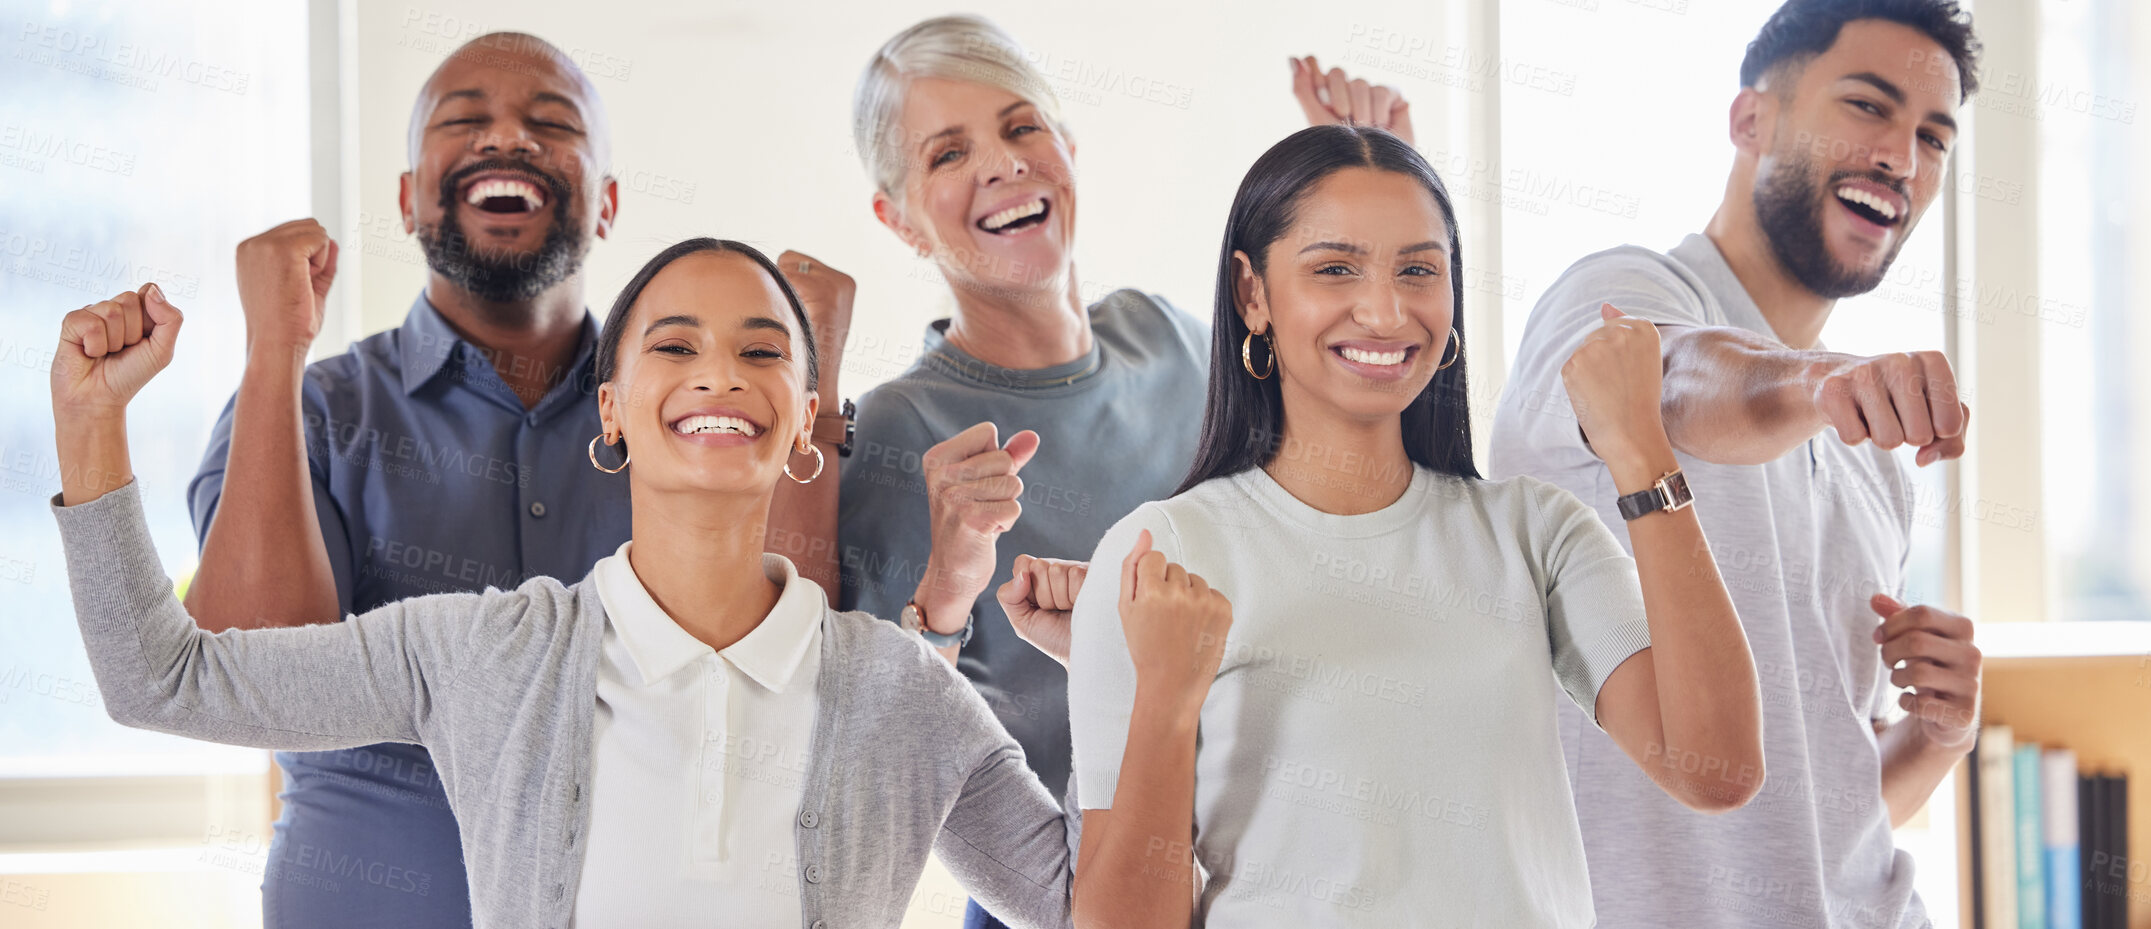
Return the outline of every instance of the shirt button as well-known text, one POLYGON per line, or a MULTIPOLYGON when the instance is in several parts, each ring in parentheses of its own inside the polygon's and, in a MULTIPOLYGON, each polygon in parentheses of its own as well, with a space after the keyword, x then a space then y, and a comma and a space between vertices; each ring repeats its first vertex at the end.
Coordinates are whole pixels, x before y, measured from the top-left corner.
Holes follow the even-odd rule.
POLYGON ((822 875, 822 872, 818 864, 809 864, 805 869, 804 875, 807 882, 812 883, 819 883, 822 875))
POLYGON ((819 821, 818 812, 811 810, 807 810, 802 813, 800 817, 800 824, 806 828, 812 829, 817 827, 819 821))
POLYGON ((705 800, 710 803, 717 803, 721 800, 721 795, 714 791, 705 794, 705 800))
POLYGON ((546 514, 546 506, 541 502, 534 502, 529 506, 529 511, 533 517, 543 518, 546 514))

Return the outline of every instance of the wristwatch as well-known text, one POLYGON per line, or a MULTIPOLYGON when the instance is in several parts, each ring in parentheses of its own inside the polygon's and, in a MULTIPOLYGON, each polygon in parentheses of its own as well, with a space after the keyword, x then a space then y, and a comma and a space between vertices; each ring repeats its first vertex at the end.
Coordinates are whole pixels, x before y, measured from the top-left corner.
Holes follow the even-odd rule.
POLYGON ((906 604, 900 614, 900 625, 905 631, 918 633, 931 645, 937 648, 944 648, 952 646, 961 647, 967 644, 973 633, 973 620, 967 615, 965 626, 960 633, 949 635, 937 633, 927 625, 925 615, 914 599, 906 604))
POLYGON ((1617 504, 1620 514, 1627 520, 1633 520, 1648 514, 1661 511, 1676 511, 1690 506, 1694 500, 1683 471, 1677 468, 1662 476, 1647 489, 1619 497, 1617 504))
POLYGON ((855 406, 852 400, 847 399, 842 402, 840 413, 823 413, 817 416, 814 426, 814 440, 836 444, 838 457, 848 457, 852 454, 855 431, 855 406), (841 438, 822 434, 823 420, 832 420, 839 417, 842 419, 841 438))

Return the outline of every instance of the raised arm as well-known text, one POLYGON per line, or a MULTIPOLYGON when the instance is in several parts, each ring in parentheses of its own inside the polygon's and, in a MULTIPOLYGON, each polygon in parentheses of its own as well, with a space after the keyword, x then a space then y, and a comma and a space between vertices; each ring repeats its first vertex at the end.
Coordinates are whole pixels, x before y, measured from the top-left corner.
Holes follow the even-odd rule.
POLYGON ((247 355, 234 410, 222 492, 204 539, 199 568, 189 586, 186 605, 203 630, 335 623, 341 614, 334 573, 322 540, 306 449, 300 399, 308 351, 321 326, 326 295, 336 272, 337 246, 318 222, 308 219, 289 222, 242 242, 236 251, 240 297, 248 328, 247 355))
POLYGON ((199 629, 177 600, 152 543, 129 462, 125 425, 125 405, 169 361, 183 317, 152 284, 142 289, 66 315, 52 373, 52 394, 63 489, 55 515, 59 522, 78 621, 107 712, 122 724, 232 744, 284 749, 331 749, 388 740, 418 741, 425 714, 438 704, 439 680, 452 675, 453 644, 468 632, 478 597, 435 598, 432 617, 417 617, 400 604, 339 624, 211 635, 199 629))
MULTIPOLYGON (((830 603, 839 603, 841 592, 841 567, 839 543, 839 447, 845 439, 839 383, 856 286, 851 277, 801 252, 786 250, 776 259, 780 270, 797 293, 808 314, 818 356, 818 409, 812 442, 821 452, 821 475, 808 483, 781 482, 771 503, 765 550, 788 557, 802 575, 821 585, 830 603)), ((793 467, 802 474, 812 474, 816 463, 794 456, 793 467)))
POLYGON ((1085 810, 1074 894, 1074 917, 1078 927, 1186 927, 1192 918, 1196 876, 1194 865, 1194 804, 1197 733, 1201 707, 1221 664, 1233 609, 1224 595, 1156 550, 1146 528, 1122 563, 1119 608, 1129 654, 1136 667, 1136 691, 1111 807, 1085 810))
POLYGON ((1927 351, 1863 357, 1823 351, 1796 350, 1746 330, 1728 327, 1676 327, 1664 335, 1662 412, 1665 430, 1675 449, 1713 463, 1747 465, 1771 462, 1814 436, 1824 426, 1834 426, 1841 440, 1853 445, 1870 439, 1886 450, 1907 443, 1920 449, 1916 461, 1921 465, 1962 456, 1969 411, 1960 401, 1949 361, 1939 352, 1927 351))
MULTIPOLYGON (((1744 805, 1762 786, 1764 767, 1758 678, 1744 633, 1692 507, 1648 513, 1627 523, 1652 644, 1614 669, 1597 692, 1596 713, 1599 724, 1661 789, 1691 808, 1717 813, 1744 805)), ((1660 350, 1656 328, 1649 321, 1622 315, 1609 305, 1603 309, 1604 324, 1574 353, 1560 372, 1586 436, 1611 473, 1616 492, 1623 495, 1644 490, 1678 467, 1660 415, 1660 350)))

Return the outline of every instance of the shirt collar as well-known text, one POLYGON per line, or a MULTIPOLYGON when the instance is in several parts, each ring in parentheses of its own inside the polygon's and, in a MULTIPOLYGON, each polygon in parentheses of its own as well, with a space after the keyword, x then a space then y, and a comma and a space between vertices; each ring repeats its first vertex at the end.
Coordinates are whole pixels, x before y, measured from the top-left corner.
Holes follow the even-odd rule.
POLYGON ((1060 364, 1038 369, 1017 369, 991 364, 967 353, 948 340, 946 332, 952 321, 944 317, 929 323, 923 335, 922 363, 956 379, 991 388, 1012 391, 1045 390, 1064 388, 1087 381, 1098 373, 1105 360, 1099 334, 1093 326, 1090 350, 1086 355, 1060 364))
MULTIPOLYGON (((790 685, 816 637, 827 602, 819 585, 798 575, 792 562, 780 555, 764 553, 762 565, 766 578, 783 586, 779 599, 766 618, 745 636, 717 654, 764 687, 780 694, 790 685)), ((667 677, 713 650, 683 629, 655 603, 629 564, 630 540, 592 569, 606 615, 645 685, 667 677)))
MULTIPOLYGON (((422 287, 398 332, 398 346, 403 387, 407 396, 413 394, 437 375, 452 359, 462 357, 461 349, 466 343, 429 300, 422 287)), ((572 380, 580 383, 584 369, 593 363, 598 334, 595 321, 585 312, 576 357, 570 369, 576 373, 572 380)))

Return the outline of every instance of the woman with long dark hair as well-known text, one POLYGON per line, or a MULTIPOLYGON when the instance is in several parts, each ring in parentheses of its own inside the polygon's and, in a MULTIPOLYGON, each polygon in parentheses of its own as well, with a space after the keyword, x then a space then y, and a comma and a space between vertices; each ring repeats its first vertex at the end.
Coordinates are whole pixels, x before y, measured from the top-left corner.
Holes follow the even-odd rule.
MULTIPOLYGON (((195 627, 161 569, 127 460, 126 404, 171 357, 182 317, 154 285, 66 314, 52 387, 64 492, 55 500, 79 624, 107 710, 120 723, 208 740, 277 749, 326 750, 395 740, 427 746, 458 817, 477 926, 821 925, 897 925, 932 849, 972 893, 1021 926, 1066 925, 1072 876, 1068 822, 981 697, 917 637, 864 614, 834 612, 786 558, 762 553, 768 510, 777 481, 826 479, 820 465, 796 474, 817 407, 815 343, 798 297, 766 257, 739 242, 695 238, 659 253, 624 288, 603 329, 597 371, 602 434, 590 440, 590 464, 631 484, 633 539, 572 586, 541 576, 508 591, 437 595, 390 604, 335 624, 206 633, 195 627)), ((1206 692, 1230 613, 1156 556, 1123 572, 1130 641, 1147 668, 1136 718, 1179 715, 1206 692)), ((381 879, 411 883, 387 862, 381 879)))
POLYGON ((1142 505, 1105 535, 1092 562, 1111 565, 1132 552, 1160 552, 1237 603, 1215 685, 1186 729, 1159 729, 1135 713, 1138 675, 1105 584, 1084 589, 1075 606, 1070 695, 1078 795, 1089 825, 1111 827, 1082 848, 1084 879, 1120 889, 1077 902, 1078 925, 1417 925, 1515 927, 1590 925, 1592 903, 1555 722, 1554 685, 1586 710, 1664 790, 1699 811, 1741 806, 1762 783, 1757 682, 1745 639, 1687 501, 1660 419, 1657 332, 1615 311, 1563 370, 1566 393, 1546 414, 1574 416, 1632 513, 1633 561, 1588 506, 1540 480, 1484 481, 1471 458, 1458 228, 1444 184, 1413 149, 1382 130, 1322 125, 1277 143, 1251 167, 1233 203, 1221 249, 1206 412, 1195 464, 1172 499, 1142 505), (1194 791, 1168 784, 1121 798, 1133 770, 1173 770, 1195 768, 1194 791))

